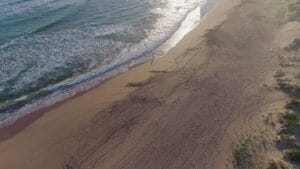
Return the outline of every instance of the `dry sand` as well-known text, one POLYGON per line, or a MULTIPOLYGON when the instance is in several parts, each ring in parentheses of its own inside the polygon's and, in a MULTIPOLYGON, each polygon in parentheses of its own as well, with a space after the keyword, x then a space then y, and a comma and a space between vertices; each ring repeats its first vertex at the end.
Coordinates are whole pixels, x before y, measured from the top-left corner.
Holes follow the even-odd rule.
MULTIPOLYGON (((36 115, 16 124, 27 127, 15 134, 9 133, 11 137, 4 140, 0 143, 0 169, 133 169, 208 169, 212 168, 223 169, 231 155, 231 142, 252 117, 262 110, 265 106, 278 100, 272 91, 268 89, 268 85, 272 85, 272 77, 277 68, 278 59, 272 55, 270 51, 273 47, 274 34, 280 25, 276 13, 284 1, 278 0, 225 0, 217 8, 206 16, 199 26, 192 31, 175 47, 164 56, 153 61, 136 67, 125 73, 77 97, 68 100, 43 114, 40 118, 36 115)), ((21 127, 11 127, 11 132, 16 128, 20 131, 21 127)))

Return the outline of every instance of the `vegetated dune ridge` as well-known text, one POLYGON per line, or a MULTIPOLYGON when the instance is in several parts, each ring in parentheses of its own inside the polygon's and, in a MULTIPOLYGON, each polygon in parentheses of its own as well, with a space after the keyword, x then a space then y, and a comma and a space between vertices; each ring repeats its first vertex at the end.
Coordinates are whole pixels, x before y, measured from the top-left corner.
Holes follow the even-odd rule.
POLYGON ((279 0, 225 0, 216 9, 207 15, 200 25, 191 32, 175 47, 167 53, 165 57, 155 59, 151 62, 136 67, 127 72, 75 98, 71 99, 47 112, 40 118, 12 137, 0 142, 0 168, 9 169, 53 169, 57 168, 74 169, 194 169, 226 168, 227 159, 231 157, 231 143, 250 122, 257 113, 262 111, 265 106, 278 101, 278 94, 268 87, 274 84, 273 77, 279 62, 277 58, 270 51, 273 47, 273 38, 281 24, 276 14, 285 2, 279 0))

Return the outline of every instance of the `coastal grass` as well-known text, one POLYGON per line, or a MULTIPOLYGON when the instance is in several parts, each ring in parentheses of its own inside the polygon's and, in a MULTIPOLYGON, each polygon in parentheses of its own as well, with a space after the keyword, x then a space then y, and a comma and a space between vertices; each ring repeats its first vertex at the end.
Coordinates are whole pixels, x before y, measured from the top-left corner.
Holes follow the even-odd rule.
POLYGON ((281 133, 281 142, 285 142, 285 146, 282 148, 287 152, 286 154, 286 158, 291 162, 296 165, 300 165, 300 147, 298 144, 300 137, 300 127, 299 108, 300 104, 299 100, 295 99, 293 99, 287 104, 286 108, 290 111, 287 114, 283 115, 284 121, 284 128, 281 133))
POLYGON ((237 145, 233 151, 233 160, 232 164, 234 169, 258 169, 262 167, 263 165, 262 154, 267 148, 268 143, 268 139, 265 132, 264 131, 262 132, 258 132, 253 135, 250 135, 240 141, 241 142, 237 145))
POLYGON ((287 125, 294 126, 298 126, 300 121, 300 120, 296 114, 287 114, 283 116, 285 117, 284 118, 286 121, 287 125))
MULTIPOLYGON (((291 52, 295 52, 296 55, 297 53, 300 49, 300 39, 296 38, 297 39, 294 39, 293 43, 292 43, 286 47, 285 48, 286 51, 291 52)), ((300 7, 299 10, 300 12, 300 7)), ((300 18, 300 15, 299 16, 300 18)))
POLYGON ((273 160, 269 165, 267 168, 268 169, 291 169, 291 167, 290 167, 282 161, 277 161, 273 160))
POLYGON ((294 145, 290 151, 287 156, 288 156, 289 160, 296 164, 300 164, 300 146, 296 145, 294 145))
POLYGON ((287 105, 286 106, 288 113, 287 113, 282 116, 284 120, 284 128, 280 134, 281 134, 281 143, 285 143, 282 149, 286 151, 286 159, 288 159, 291 163, 295 165, 299 165, 300 163, 300 147, 297 143, 299 142, 300 138, 300 117, 299 119, 300 111, 300 86, 298 85, 286 83, 280 83, 280 87, 285 93, 289 95, 291 99, 287 105))
POLYGON ((251 169, 254 165, 255 167, 255 162, 256 160, 254 158, 255 154, 254 153, 248 144, 242 143, 234 152, 234 168, 236 169, 240 169, 244 168, 245 169, 251 169))
POLYGON ((279 88, 284 92, 290 96, 290 97, 295 98, 299 98, 300 100, 300 86, 298 85, 288 83, 282 82, 279 83, 279 88))
POLYGON ((287 104, 286 108, 293 111, 297 113, 300 113, 300 101, 297 99, 293 99, 287 104))
MULTIPOLYGON (((282 169, 299 168, 300 160, 300 102, 300 84, 295 80, 300 78, 300 73, 296 74, 295 79, 290 79, 290 77, 285 75, 291 71, 278 70, 274 77, 276 78, 280 90, 289 96, 290 100, 286 105, 286 113, 281 113, 281 120, 282 128, 279 133, 280 139, 276 143, 277 147, 283 152, 286 160, 294 166, 290 167, 286 167, 280 163, 272 162, 268 169, 282 169)), ((286 5, 279 9, 276 17, 279 19, 284 19, 284 22, 295 21, 300 21, 300 0, 288 0, 286 1, 281 1, 286 5)), ((298 56, 300 48, 300 37, 297 38, 295 37, 292 42, 287 46, 282 49, 288 53, 288 55, 282 59, 284 59, 283 63, 280 64, 284 70, 292 68, 297 68, 298 63, 298 56), (293 62, 293 64, 282 64, 288 62, 293 62)))

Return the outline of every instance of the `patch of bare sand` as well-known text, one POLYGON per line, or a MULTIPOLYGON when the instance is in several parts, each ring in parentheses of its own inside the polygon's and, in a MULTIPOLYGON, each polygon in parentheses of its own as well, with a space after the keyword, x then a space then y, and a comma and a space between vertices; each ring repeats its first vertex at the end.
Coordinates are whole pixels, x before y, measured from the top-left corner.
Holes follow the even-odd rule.
POLYGON ((279 98, 274 96, 274 91, 267 89, 266 84, 273 84, 269 77, 273 77, 279 59, 270 54, 274 33, 280 25, 277 21, 274 14, 281 4, 281 0, 226 0, 206 17, 198 27, 190 33, 174 48, 165 57, 155 60, 152 64, 148 63, 134 68, 128 72, 117 77, 53 109, 13 137, 0 143, 0 167, 7 169, 52 169, 56 168, 75 169, 166 169, 224 168, 228 163, 227 159, 231 156, 231 141, 238 137, 259 112, 268 104, 276 102, 279 98))

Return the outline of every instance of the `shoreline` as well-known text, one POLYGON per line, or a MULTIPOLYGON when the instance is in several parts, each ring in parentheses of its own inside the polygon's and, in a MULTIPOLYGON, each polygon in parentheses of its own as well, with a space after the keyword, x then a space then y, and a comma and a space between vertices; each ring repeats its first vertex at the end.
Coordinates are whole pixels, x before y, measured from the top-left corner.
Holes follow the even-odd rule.
MULTIPOLYGON (((215 0, 210 3, 205 3, 205 5, 199 8, 205 8, 205 12, 199 15, 204 15, 199 19, 197 18, 198 21, 194 21, 189 25, 188 32, 184 31, 183 24, 188 20, 193 18, 188 17, 193 13, 198 12, 198 7, 189 12, 186 16, 184 20, 180 22, 177 30, 169 35, 160 42, 141 53, 126 61, 100 72, 96 71, 92 75, 81 78, 77 83, 77 80, 70 84, 60 86, 56 89, 49 91, 50 93, 45 96, 39 97, 25 104, 18 108, 11 110, 14 112, 8 112, 8 117, 0 123, 0 141, 2 128, 11 128, 10 126, 14 124, 17 121, 22 121, 23 116, 27 116, 32 113, 37 114, 37 112, 52 109, 56 104, 60 104, 66 100, 76 97, 82 93, 86 92, 119 75, 125 73, 134 67, 138 66, 151 61, 156 58, 162 57, 166 54, 161 54, 157 55, 156 52, 161 52, 166 53, 177 45, 182 38, 200 24, 201 20, 217 5, 223 0, 215 0), (15 115, 9 115, 11 114, 17 114, 15 115)), ((86 74, 92 74, 90 72, 86 74)), ((5 109, 4 115, 6 111, 5 109)))
MULTIPOLYGON (((199 8, 197 8, 191 11, 181 23, 178 30, 170 37, 166 39, 163 43, 156 47, 150 52, 155 52, 156 50, 160 50, 160 48, 167 48, 165 52, 167 53, 162 56, 151 57, 152 59, 144 55, 149 55, 144 53, 142 57, 139 56, 135 59, 133 59, 127 63, 123 63, 120 67, 127 65, 128 70, 118 73, 114 73, 116 68, 110 72, 103 73, 104 75, 112 73, 113 75, 103 79, 99 81, 101 82, 96 82, 100 76, 88 81, 82 83, 88 84, 88 89, 80 90, 73 95, 69 96, 66 96, 66 98, 60 101, 58 101, 53 104, 47 105, 25 114, 15 120, 14 122, 6 124, 4 123, 3 127, 0 128, 0 142, 12 137, 32 123, 42 117, 44 113, 48 112, 73 99, 80 96, 85 93, 90 91, 111 80, 127 72, 136 67, 149 63, 154 62, 152 61, 164 57, 172 48, 176 48, 177 44, 188 34, 196 28, 200 26, 203 19, 219 5, 225 0, 216 0, 210 4, 205 4, 203 7, 206 8, 206 6, 206 5, 210 5, 207 7, 212 9, 206 9, 205 8, 205 13, 201 13, 201 15, 204 14, 196 24, 191 27, 188 32, 183 35, 177 35, 181 37, 179 39, 175 37, 177 32, 181 30, 182 25, 191 13, 192 13, 199 8), (176 39, 176 43, 170 42, 172 39, 176 39), (131 62, 138 62, 134 64, 131 62), (165 47, 169 45, 171 47, 165 47)), ((58 95, 65 93, 63 92, 58 95)), ((80 83, 79 85, 84 85, 80 83)))

